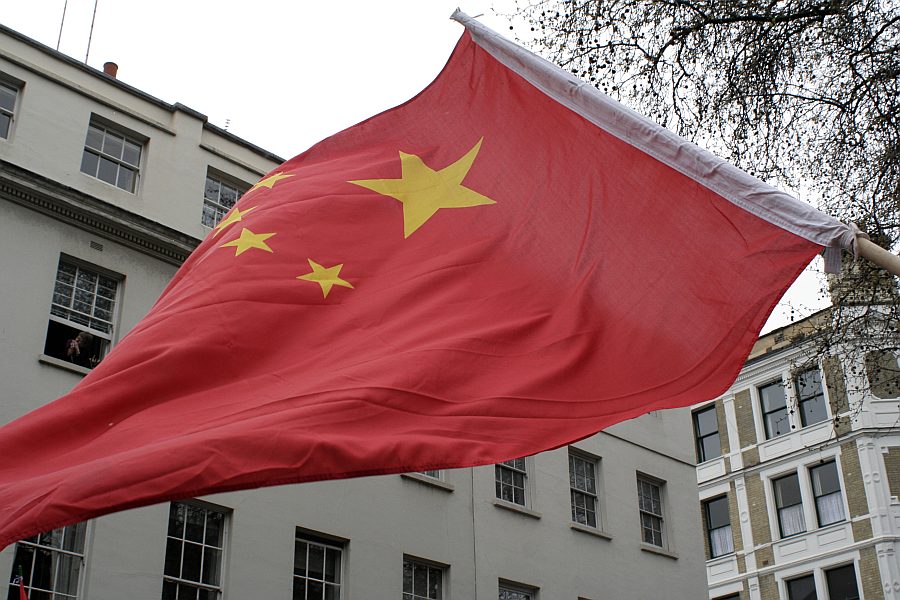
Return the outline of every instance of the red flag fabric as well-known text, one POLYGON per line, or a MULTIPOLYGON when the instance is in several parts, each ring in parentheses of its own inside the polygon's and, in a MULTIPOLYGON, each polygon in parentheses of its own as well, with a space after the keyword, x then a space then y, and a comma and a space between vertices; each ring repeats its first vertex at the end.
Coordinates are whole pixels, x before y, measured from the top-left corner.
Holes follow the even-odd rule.
POLYGON ((19 589, 19 600, 29 600, 25 588, 24 583, 24 579, 20 574, 13 579, 12 585, 18 585, 19 589))
POLYGON ((853 238, 846 227, 701 151, 459 14, 467 29, 439 77, 414 99, 319 143, 258 183, 190 256, 150 312, 72 392, 0 429, 0 544, 116 510, 202 494, 295 482, 487 464, 554 448, 648 411, 691 404, 718 395, 734 380, 770 310, 815 254, 853 238))

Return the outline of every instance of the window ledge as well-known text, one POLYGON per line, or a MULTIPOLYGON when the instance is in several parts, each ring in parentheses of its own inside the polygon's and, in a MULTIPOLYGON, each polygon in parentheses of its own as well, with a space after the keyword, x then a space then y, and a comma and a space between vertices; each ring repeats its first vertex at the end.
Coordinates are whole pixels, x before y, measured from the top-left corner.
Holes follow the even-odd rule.
POLYGON ((569 525, 572 530, 601 538, 607 540, 612 540, 613 538, 610 534, 600 529, 572 522, 569 525))
POLYGON ((90 373, 91 369, 62 360, 55 357, 43 354, 39 354, 38 360, 40 363, 59 368, 82 375, 90 373))
POLYGON ((494 499, 493 502, 494 506, 503 509, 536 519, 542 518, 542 514, 529 508, 506 501, 498 499, 494 499))
POLYGON ((735 559, 736 559, 736 552, 732 551, 731 553, 725 554, 712 558, 708 558, 706 561, 707 566, 727 563, 735 559))
POLYGON ((456 489, 453 485, 445 481, 419 473, 402 473, 401 477, 432 487, 448 492, 452 492, 456 489))
POLYGON ((666 557, 672 559, 676 560, 679 558, 678 555, 667 550, 659 547, 650 545, 642 542, 640 547, 642 551, 666 557))

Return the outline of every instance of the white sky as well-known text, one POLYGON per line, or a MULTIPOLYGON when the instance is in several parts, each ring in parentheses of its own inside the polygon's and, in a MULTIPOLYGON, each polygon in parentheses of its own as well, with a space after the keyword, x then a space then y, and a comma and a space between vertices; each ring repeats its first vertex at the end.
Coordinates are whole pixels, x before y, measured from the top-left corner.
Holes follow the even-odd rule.
MULTIPOLYGON (((251 2, 231 0, 99 0, 87 64, 100 70, 107 60, 119 64, 118 79, 169 103, 180 102, 208 116, 211 122, 287 160, 323 138, 411 98, 431 82, 443 66, 463 28, 448 18, 461 1, 460 9, 502 34, 510 36, 508 19, 502 14, 513 12, 516 0, 336 0, 332 2, 257 0, 251 2)), ((55 49, 60 40, 59 51, 84 61, 95 0, 67 0, 65 24, 59 37, 65 0, 0 0, 0 23, 55 49)), ((772 316, 764 331, 790 323, 792 305, 797 319, 825 305, 818 292, 821 261, 817 258, 806 276, 801 277, 772 316)), ((520 36, 524 27, 515 25, 520 36)))

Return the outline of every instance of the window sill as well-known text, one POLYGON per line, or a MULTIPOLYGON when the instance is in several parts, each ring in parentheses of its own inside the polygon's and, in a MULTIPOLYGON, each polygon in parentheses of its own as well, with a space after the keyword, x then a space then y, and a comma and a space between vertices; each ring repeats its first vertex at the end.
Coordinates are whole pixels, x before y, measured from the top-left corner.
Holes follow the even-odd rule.
POLYGON ((611 535, 599 529, 573 522, 569 524, 569 525, 572 530, 611 541, 613 539, 611 535))
POLYGON ((498 499, 494 499, 493 502, 494 506, 503 509, 536 519, 543 518, 541 513, 520 505, 498 499))
POLYGON ((453 485, 445 481, 418 473, 402 473, 400 477, 417 482, 421 484, 439 489, 448 492, 452 492, 456 489, 453 485))
POLYGON ((722 563, 726 563, 736 558, 736 552, 732 550, 732 552, 711 558, 706 559, 707 566, 714 565, 722 563))
POLYGON ((642 542, 640 547, 642 551, 666 557, 675 560, 679 559, 678 555, 667 550, 659 547, 650 545, 642 542))
POLYGON ((43 354, 39 354, 38 360, 40 363, 59 368, 78 374, 85 375, 91 372, 91 369, 62 360, 55 357, 43 354))

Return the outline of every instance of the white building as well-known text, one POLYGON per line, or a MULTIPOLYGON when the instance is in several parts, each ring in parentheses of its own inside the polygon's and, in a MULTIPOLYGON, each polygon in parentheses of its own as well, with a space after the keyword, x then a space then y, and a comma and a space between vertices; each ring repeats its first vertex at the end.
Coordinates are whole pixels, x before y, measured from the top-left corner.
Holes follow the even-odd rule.
MULTIPOLYGON (((0 571, 10 583, 21 566, 30 599, 106 600, 296 598, 508 599, 689 599, 706 594, 688 409, 655 413, 621 425, 566 448, 496 466, 281 487, 188 500, 119 513, 25 540, 0 551, 0 571)), ((0 282, 3 398, 0 404, 0 423, 8 422, 67 392, 145 314, 180 264, 242 192, 282 160, 208 123, 203 115, 180 104, 171 105, 0 26, 0 282), (83 341, 77 353, 69 350, 74 339, 83 341)), ((8 585, 8 598, 18 599, 17 586, 8 585)))
MULTIPOLYGON (((702 517, 705 529, 709 598, 735 600, 875 600, 900 598, 900 499, 900 386, 900 370, 893 352, 861 350, 850 335, 828 355, 816 357, 817 336, 834 316, 830 309, 761 337, 732 388, 719 399, 693 407, 702 517)), ((897 346, 897 331, 885 328, 892 339, 881 340, 885 347, 897 346)), ((859 309, 845 305, 844 312, 859 309)))

